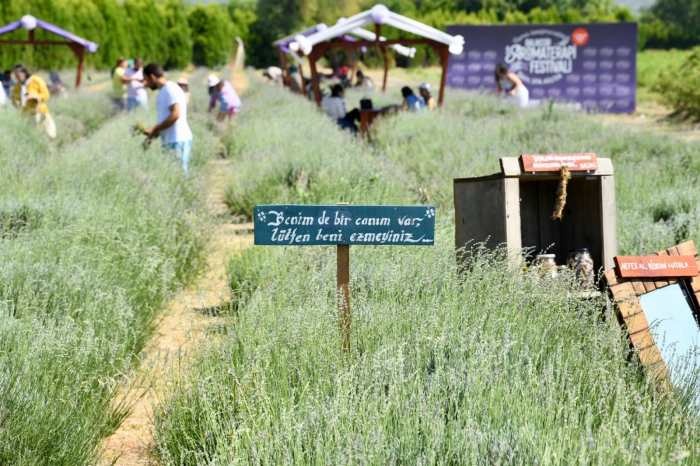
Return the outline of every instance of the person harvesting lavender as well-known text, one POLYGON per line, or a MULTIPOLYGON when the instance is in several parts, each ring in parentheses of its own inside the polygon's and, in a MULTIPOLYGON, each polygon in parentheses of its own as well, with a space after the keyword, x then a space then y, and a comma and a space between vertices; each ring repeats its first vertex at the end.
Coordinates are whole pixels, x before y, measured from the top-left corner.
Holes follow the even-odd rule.
POLYGON ((185 177, 187 176, 193 136, 187 121, 187 101, 185 93, 178 84, 167 80, 162 67, 156 63, 150 63, 143 69, 144 79, 147 87, 152 90, 160 90, 156 99, 157 117, 157 125, 147 128, 145 132, 149 139, 161 135, 163 153, 171 153, 182 161, 185 177))

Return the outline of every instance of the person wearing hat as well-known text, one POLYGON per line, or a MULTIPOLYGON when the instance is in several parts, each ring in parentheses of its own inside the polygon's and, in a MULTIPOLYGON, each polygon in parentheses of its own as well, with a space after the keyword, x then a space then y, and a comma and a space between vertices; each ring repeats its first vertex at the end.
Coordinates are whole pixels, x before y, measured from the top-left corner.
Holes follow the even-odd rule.
POLYGON ((180 78, 177 83, 183 91, 185 93, 186 99, 188 106, 192 106, 192 99, 191 94, 188 89, 188 80, 185 78, 180 78))
POLYGON ((229 81, 223 81, 214 75, 209 75, 207 79, 207 83, 211 97, 209 112, 215 108, 217 101, 220 103, 219 112, 217 116, 217 121, 223 121, 228 117, 229 121, 231 116, 241 111, 242 103, 233 86, 229 81))
POLYGON ((182 162, 186 179, 188 175, 188 165, 192 147, 193 135, 187 121, 187 104, 185 94, 179 85, 166 79, 163 69, 158 63, 150 63, 143 68, 144 81, 149 89, 159 91, 156 100, 157 119, 158 123, 154 126, 147 128, 145 132, 149 139, 161 136, 163 153, 171 153, 182 162))
POLYGON ((425 82, 419 86, 419 92, 424 102, 424 107, 427 111, 431 111, 435 110, 436 106, 435 100, 432 96, 430 90, 431 92, 431 87, 429 83, 425 82))

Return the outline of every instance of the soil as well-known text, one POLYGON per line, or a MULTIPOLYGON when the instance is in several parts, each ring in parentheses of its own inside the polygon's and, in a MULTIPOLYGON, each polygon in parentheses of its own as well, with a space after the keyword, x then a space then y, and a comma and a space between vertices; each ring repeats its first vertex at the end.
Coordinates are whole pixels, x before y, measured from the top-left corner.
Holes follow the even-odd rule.
MULTIPOLYGON (((207 173, 207 204, 211 215, 215 220, 215 227, 212 233, 207 259, 208 267, 194 285, 181 291, 165 309, 162 319, 142 354, 138 373, 131 384, 133 388, 128 396, 134 401, 132 410, 116 431, 102 443, 105 449, 102 464, 129 466, 155 464, 151 454, 153 446, 153 410, 166 390, 183 359, 187 357, 187 349, 195 345, 198 337, 206 328, 217 324, 216 310, 231 301, 226 268, 228 258, 253 244, 253 223, 233 224, 222 195, 227 179, 226 174, 232 164, 231 160, 209 159, 207 173)), ((239 93, 249 85, 244 73, 233 72, 232 82, 239 93)))
POLYGON ((620 127, 636 131, 647 131, 652 133, 677 137, 687 142, 693 142, 700 141, 700 124, 686 120, 681 120, 673 117, 671 109, 652 100, 653 101, 642 101, 637 103, 637 109, 635 113, 631 114, 612 115, 612 114, 597 116, 594 118, 602 118, 604 125, 620 127))

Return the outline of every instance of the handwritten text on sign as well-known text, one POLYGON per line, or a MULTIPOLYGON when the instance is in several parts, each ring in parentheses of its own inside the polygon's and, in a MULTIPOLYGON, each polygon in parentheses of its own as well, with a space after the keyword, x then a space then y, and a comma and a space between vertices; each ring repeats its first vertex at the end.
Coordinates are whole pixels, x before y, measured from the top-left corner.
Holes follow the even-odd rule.
POLYGON ((349 205, 259 205, 254 208, 255 219, 254 241, 256 245, 332 245, 345 244, 368 245, 423 245, 434 245, 435 214, 435 206, 371 206, 349 205))
POLYGON ((696 262, 693 256, 688 256, 682 255, 680 256, 616 256, 614 259, 619 272, 622 278, 682 278, 698 276, 699 274, 696 262))
POLYGON ((598 164, 596 154, 592 153, 584 153, 580 154, 545 154, 541 155, 529 154, 525 154, 521 155, 522 166, 525 172, 544 172, 559 171, 562 166, 566 166, 570 171, 594 171, 598 169, 598 164))

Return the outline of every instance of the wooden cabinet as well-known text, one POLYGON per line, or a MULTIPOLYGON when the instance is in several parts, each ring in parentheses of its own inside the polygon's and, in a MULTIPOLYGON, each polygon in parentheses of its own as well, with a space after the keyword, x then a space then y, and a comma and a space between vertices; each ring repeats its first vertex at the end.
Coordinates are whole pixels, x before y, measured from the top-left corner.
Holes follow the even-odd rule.
POLYGON ((596 269, 614 267, 613 258, 617 253, 615 191, 612 163, 610 159, 598 159, 598 170, 589 172, 571 172, 572 177, 568 184, 566 205, 562 221, 550 219, 554 210, 560 173, 524 173, 519 158, 500 158, 501 172, 488 176, 454 179, 455 227, 456 248, 484 241, 489 249, 505 243, 509 249, 534 248, 533 255, 543 250, 555 254, 557 264, 564 264, 569 250, 588 247, 596 269))

